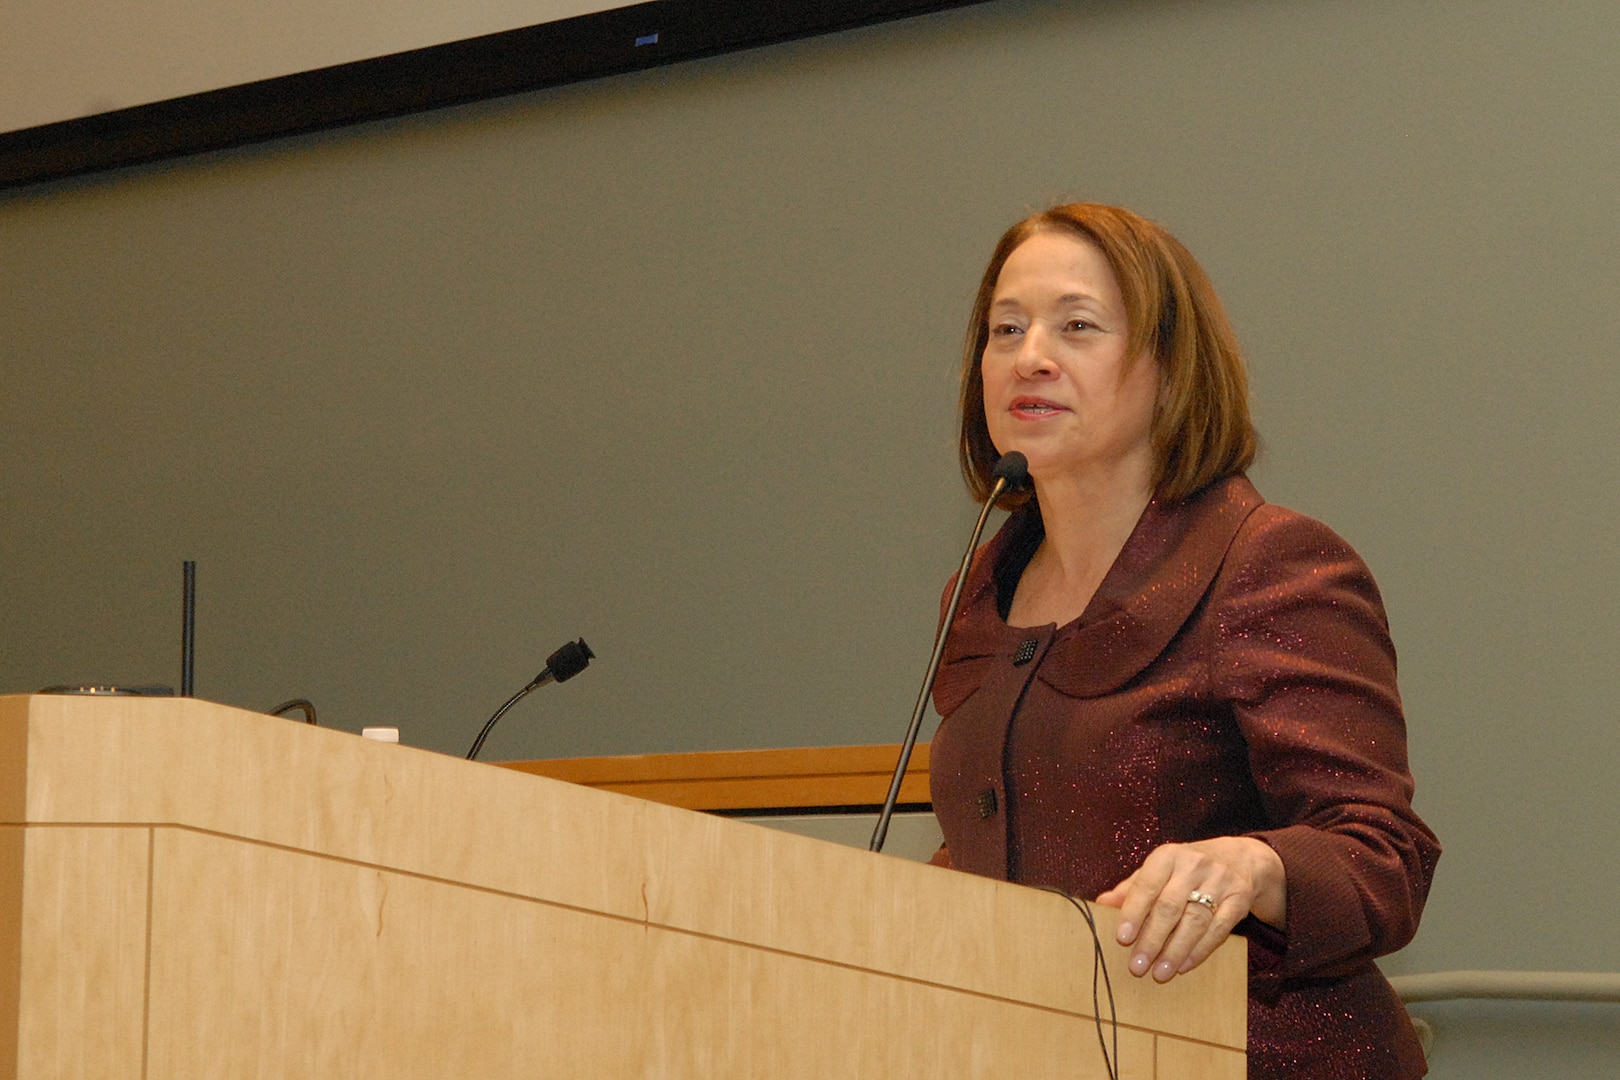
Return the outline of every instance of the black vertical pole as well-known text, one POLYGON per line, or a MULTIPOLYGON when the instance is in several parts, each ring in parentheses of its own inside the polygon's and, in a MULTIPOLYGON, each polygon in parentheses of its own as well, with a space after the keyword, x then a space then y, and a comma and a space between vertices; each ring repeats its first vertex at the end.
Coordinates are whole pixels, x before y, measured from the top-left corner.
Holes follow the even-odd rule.
POLYGON ((194 689, 194 648, 196 581, 196 562, 187 559, 183 564, 183 612, 181 678, 181 696, 192 697, 194 689))

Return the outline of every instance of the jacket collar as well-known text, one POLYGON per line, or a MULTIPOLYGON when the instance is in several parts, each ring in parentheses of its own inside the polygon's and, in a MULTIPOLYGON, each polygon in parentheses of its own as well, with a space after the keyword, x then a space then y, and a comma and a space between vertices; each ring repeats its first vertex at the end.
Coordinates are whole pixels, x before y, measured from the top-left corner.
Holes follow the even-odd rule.
MULTIPOLYGON (((1036 675, 1040 680, 1071 697, 1092 697, 1118 690, 1159 657, 1205 596, 1244 520, 1265 501, 1243 475, 1216 482, 1184 501, 1151 500, 1089 604, 1077 620, 1060 628, 1010 628, 997 612, 995 568, 1011 550, 1031 551, 1043 534, 1037 507, 1017 510, 975 557, 943 663, 971 668, 1015 649, 1024 638, 1052 636, 1052 644, 1036 675)), ((946 688, 978 684, 966 671, 941 671, 946 688)), ((956 693, 936 695, 942 713, 947 710, 956 693)))

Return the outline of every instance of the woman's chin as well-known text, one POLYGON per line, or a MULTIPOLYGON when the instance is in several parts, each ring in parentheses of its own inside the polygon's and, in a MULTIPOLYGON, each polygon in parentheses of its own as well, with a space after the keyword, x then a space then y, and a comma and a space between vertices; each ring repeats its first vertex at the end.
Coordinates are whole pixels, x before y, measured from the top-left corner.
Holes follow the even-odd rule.
POLYGON ((1030 479, 1037 484, 1044 478, 1051 478, 1073 467, 1067 456, 1052 452, 1052 448, 1043 445, 1037 440, 1008 440, 1007 445, 997 444, 997 449, 1002 455, 1015 451, 1024 455, 1030 479))

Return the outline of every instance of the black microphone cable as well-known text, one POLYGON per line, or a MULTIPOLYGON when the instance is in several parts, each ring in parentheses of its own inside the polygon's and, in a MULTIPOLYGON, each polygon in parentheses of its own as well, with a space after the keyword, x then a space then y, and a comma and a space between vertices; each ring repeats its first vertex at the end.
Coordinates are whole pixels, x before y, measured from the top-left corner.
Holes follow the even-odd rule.
POLYGON ((582 637, 576 641, 566 643, 547 658, 546 667, 527 685, 510 698, 484 725, 466 756, 467 760, 474 760, 496 722, 515 704, 534 690, 549 682, 564 682, 584 670, 595 656, 582 637))
POLYGON ((267 711, 269 716, 284 716, 295 709, 301 711, 304 715, 304 721, 310 725, 317 725, 317 715, 315 707, 312 702, 307 699, 298 698, 286 701, 267 711))
POLYGON ((1117 1012, 1109 974, 1107 970, 1102 943, 1090 905, 1059 887, 1047 885, 1030 886, 1060 896, 1076 908, 1089 929, 1093 945, 1093 963, 1092 986, 1093 1015, 1106 1072, 1110 1080, 1118 1080, 1119 1057, 1117 1012), (1104 1030, 1104 1022, 1100 1004, 1099 981, 1106 994, 1108 1009, 1107 1023, 1112 1035, 1112 1054, 1104 1030))

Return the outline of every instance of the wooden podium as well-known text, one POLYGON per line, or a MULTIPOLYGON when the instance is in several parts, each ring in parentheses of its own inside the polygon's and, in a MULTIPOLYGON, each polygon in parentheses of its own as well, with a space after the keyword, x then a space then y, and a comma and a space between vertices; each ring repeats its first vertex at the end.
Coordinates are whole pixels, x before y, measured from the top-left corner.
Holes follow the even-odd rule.
MULTIPOLYGON (((1073 908, 1057 896, 620 795, 191 699, 0 696, 0 1076, 56 1080, 275 1078, 678 1078, 682 1080, 1105 1076, 1091 1013, 1091 937, 1073 908)), ((1098 910, 1118 1003, 1121 1077, 1242 1080, 1246 1001, 1243 945, 1232 941, 1200 969, 1163 987, 1125 975, 1109 911, 1098 910)))

